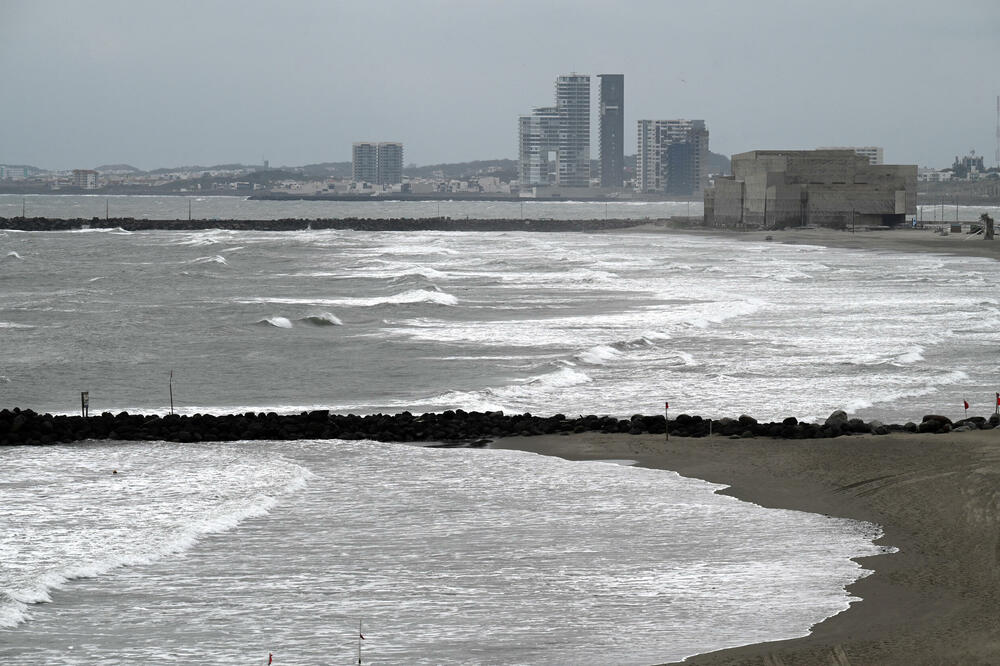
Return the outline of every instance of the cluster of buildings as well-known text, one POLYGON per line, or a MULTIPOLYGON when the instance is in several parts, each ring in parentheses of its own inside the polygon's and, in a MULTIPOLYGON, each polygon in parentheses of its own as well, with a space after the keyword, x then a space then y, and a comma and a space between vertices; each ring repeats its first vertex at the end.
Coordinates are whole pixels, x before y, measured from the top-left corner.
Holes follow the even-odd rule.
POLYGON ((519 160, 519 183, 522 197, 529 192, 535 196, 561 195, 563 189, 572 188, 578 195, 582 187, 603 194, 621 192, 627 187, 638 193, 688 197, 700 194, 708 183, 709 133, 704 120, 639 120, 635 179, 626 181, 624 163, 624 74, 601 74, 599 92, 599 174, 591 174, 591 76, 574 73, 556 77, 554 106, 536 107, 530 115, 519 117, 518 130, 519 160))

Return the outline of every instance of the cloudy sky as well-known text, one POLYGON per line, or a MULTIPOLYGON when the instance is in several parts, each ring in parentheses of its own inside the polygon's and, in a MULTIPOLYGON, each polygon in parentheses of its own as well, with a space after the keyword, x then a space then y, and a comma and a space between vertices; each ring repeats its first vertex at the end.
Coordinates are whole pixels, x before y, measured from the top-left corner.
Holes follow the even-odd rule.
POLYGON ((568 72, 625 74, 626 153, 634 153, 636 119, 703 118, 709 126, 712 151, 729 154, 746 150, 851 145, 883 145, 887 162, 943 167, 972 148, 994 163, 1000 71, 1000 3, 996 0, 749 0, 647 1, 533 0, 169 1, 157 2, 0 0, 0 57, 3 93, 0 114, 0 162, 61 169, 125 162, 141 168, 269 160, 272 166, 349 160, 353 140, 403 141, 406 161, 419 164, 517 157, 517 117, 552 102, 554 77, 568 72))

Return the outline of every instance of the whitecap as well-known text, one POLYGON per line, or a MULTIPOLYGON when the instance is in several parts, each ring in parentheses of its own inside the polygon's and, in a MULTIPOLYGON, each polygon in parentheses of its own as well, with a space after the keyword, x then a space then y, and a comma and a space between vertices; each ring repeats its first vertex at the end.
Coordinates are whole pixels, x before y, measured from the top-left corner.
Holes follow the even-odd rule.
POLYGON ((593 382, 592 378, 584 372, 568 367, 564 367, 553 372, 531 378, 526 383, 533 385, 551 388, 558 388, 574 386, 586 383, 593 382))
POLYGON ((15 251, 11 251, 7 253, 6 257, 18 260, 23 260, 23 258, 15 251))
POLYGON ((344 323, 337 317, 328 311, 320 314, 308 315, 300 320, 319 326, 340 326, 344 323))
POLYGON ((621 357, 621 352, 608 345, 598 345, 576 355, 576 358, 582 362, 593 365, 604 365, 621 357))
POLYGON ((276 316, 262 320, 257 323, 273 326, 273 327, 289 329, 293 327, 292 323, 287 317, 276 316))

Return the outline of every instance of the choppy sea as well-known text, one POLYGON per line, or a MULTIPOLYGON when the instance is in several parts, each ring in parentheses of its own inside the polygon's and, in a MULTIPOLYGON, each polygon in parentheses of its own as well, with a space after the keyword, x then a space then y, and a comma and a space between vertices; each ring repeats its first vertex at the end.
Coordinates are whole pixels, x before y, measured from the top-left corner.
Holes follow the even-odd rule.
MULTIPOLYGON (((1000 361, 1000 310, 994 260, 845 250, 655 234, 260 232, 85 232, 0 232, 0 406, 76 414, 81 391, 89 391, 91 411, 167 412, 171 403, 181 413, 323 409, 359 413, 462 409, 553 414, 656 414, 669 399, 672 413, 816 420, 839 408, 868 419, 905 423, 927 413, 990 413, 1000 361)), ((769 511, 712 493, 718 486, 622 464, 567 462, 518 452, 432 449, 364 442, 306 441, 203 445, 105 442, 0 450, 0 656, 29 663, 265 663, 354 663, 361 621, 364 663, 651 664, 730 645, 802 635, 812 624, 848 606, 843 586, 864 573, 850 558, 875 553, 876 526, 795 512, 769 511)), ((602 217, 605 204, 549 204, 543 217, 602 217)), ((159 198, 121 197, 122 215, 161 217, 159 198)), ((298 217, 270 202, 232 200, 233 210, 260 203, 259 216, 298 217)), ((21 198, 0 197, 0 217, 17 205, 21 198)), ((65 198, 63 218, 85 197, 65 198)), ((417 215, 402 204, 390 216, 417 215)))

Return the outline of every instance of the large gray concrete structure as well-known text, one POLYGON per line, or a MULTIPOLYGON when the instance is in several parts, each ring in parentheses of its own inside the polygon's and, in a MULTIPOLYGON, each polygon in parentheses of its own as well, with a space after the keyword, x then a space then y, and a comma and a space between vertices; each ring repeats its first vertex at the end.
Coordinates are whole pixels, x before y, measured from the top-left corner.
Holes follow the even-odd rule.
POLYGON ((624 74, 600 74, 599 121, 599 139, 601 174, 601 186, 607 188, 622 188, 624 180, 624 74))
POLYGON ((775 228, 812 225, 839 228, 858 226, 893 226, 916 214, 916 165, 872 165, 868 158, 847 150, 784 151, 780 150, 751 151, 732 156, 732 176, 716 178, 714 186, 705 191, 705 222, 708 226, 775 228))

